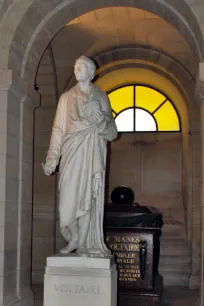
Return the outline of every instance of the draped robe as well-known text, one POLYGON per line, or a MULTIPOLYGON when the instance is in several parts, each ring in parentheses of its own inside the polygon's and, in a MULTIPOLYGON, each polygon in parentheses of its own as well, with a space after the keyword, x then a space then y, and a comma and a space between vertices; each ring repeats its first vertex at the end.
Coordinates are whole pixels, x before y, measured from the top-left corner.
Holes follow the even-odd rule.
POLYGON ((58 163, 60 159, 59 178, 59 205, 60 229, 67 241, 70 239, 69 226, 72 222, 84 215, 89 211, 91 212, 90 224, 86 241, 86 245, 88 249, 95 249, 99 250, 100 254, 106 254, 108 251, 104 241, 103 232, 104 195, 105 179, 106 153, 107 141, 113 141, 117 136, 117 129, 113 118, 109 100, 107 94, 92 84, 91 92, 87 97, 81 92, 78 84, 66 92, 60 97, 52 130, 52 134, 47 159, 54 158, 58 163), (94 108, 99 109, 103 115, 101 122, 90 122, 91 114, 94 108))

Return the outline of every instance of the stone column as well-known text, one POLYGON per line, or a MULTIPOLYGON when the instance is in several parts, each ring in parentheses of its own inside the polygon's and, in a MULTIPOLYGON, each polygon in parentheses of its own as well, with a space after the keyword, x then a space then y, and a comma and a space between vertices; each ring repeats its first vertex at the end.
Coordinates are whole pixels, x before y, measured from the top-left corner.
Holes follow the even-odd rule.
POLYGON ((36 99, 32 96, 32 91, 28 90, 23 82, 14 85, 12 82, 12 70, 0 70, 0 305, 8 306, 12 305, 21 306, 33 305, 33 296, 30 288, 31 246, 31 223, 32 201, 32 165, 33 143, 33 125, 32 121, 35 104, 36 99))
POLYGON ((8 100, 8 89, 11 84, 12 80, 12 72, 9 70, 0 69, 0 74, 0 305, 4 305, 4 292, 5 284, 4 280, 9 278, 12 273, 15 273, 13 267, 8 265, 5 257, 10 255, 8 251, 9 247, 9 241, 6 241, 6 232, 8 229, 9 218, 6 219, 6 208, 7 204, 6 191, 6 185, 8 181, 6 174, 7 166, 6 168, 7 154, 7 122, 8 100), (6 269, 5 264, 7 264, 7 268, 6 269))
POLYGON ((189 115, 191 122, 191 135, 188 136, 191 141, 191 161, 189 161, 189 171, 191 164, 193 170, 188 172, 192 179, 192 184, 193 185, 189 184, 189 195, 192 191, 192 204, 189 208, 188 212, 191 217, 191 227, 189 228, 189 232, 191 231, 191 267, 191 273, 189 281, 189 289, 200 289, 200 264, 201 250, 200 246, 201 218, 201 214, 200 210, 201 204, 201 181, 202 179, 201 162, 202 157, 201 152, 202 148, 201 139, 201 119, 200 115, 201 109, 201 102, 200 104, 197 98, 196 101, 193 101, 192 109, 189 115))
POLYGON ((19 141, 19 171, 18 176, 19 180, 18 189, 18 226, 17 255, 17 284, 16 290, 18 298, 22 301, 19 305, 25 305, 33 306, 33 295, 31 289, 31 252, 32 230, 32 222, 33 214, 32 209, 33 187, 33 140, 34 130, 33 132, 34 124, 34 110, 39 104, 39 97, 38 93, 34 91, 30 91, 20 102, 20 118, 19 141))
POLYGON ((204 306, 204 63, 200 63, 199 70, 199 76, 197 82, 196 94, 197 98, 201 104, 201 111, 200 109, 201 117, 201 141, 202 147, 201 154, 202 158, 201 163, 202 165, 201 170, 202 168, 201 179, 201 261, 200 272, 201 270, 200 279, 200 300, 198 304, 198 305, 203 306, 204 306))

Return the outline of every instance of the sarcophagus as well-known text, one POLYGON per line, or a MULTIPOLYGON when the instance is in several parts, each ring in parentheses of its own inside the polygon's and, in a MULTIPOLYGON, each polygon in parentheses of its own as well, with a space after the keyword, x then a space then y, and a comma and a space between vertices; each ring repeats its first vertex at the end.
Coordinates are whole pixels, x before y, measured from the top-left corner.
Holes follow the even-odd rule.
POLYGON ((118 267, 119 281, 119 305, 135 305, 139 306, 160 305, 160 300, 162 288, 162 277, 158 274, 158 269, 160 249, 160 244, 159 239, 161 234, 162 220, 162 215, 146 207, 135 207, 134 204, 120 205, 111 204, 105 206, 105 236, 107 245, 112 251, 115 254, 118 267))

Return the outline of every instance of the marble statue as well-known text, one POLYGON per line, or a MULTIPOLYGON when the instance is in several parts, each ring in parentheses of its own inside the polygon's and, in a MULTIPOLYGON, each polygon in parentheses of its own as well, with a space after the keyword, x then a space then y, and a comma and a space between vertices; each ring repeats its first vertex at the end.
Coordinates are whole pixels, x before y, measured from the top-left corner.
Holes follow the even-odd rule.
POLYGON ((76 249, 77 256, 105 256, 111 253, 104 244, 103 229, 104 199, 104 187, 106 160, 107 141, 113 141, 117 136, 117 129, 113 118, 109 100, 107 94, 102 91, 91 82, 94 77, 96 68, 94 62, 89 58, 82 56, 76 60, 74 68, 75 77, 78 82, 75 86, 61 95, 58 105, 53 126, 49 149, 47 154, 45 166, 43 165, 45 175, 49 175, 54 172, 59 163, 59 204, 60 230, 62 235, 68 243, 64 248, 59 251, 63 254, 68 254, 76 249))

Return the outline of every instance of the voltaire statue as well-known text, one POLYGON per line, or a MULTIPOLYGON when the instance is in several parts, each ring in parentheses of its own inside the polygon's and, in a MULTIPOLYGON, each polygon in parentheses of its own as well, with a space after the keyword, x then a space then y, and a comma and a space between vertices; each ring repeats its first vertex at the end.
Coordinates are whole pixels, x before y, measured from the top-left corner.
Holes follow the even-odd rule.
POLYGON ((60 230, 62 235, 68 243, 64 248, 59 251, 63 254, 68 254, 76 249, 77 256, 105 256, 111 254, 104 243, 103 230, 104 198, 106 155, 106 151, 107 141, 113 141, 117 136, 117 129, 113 118, 109 100, 107 94, 102 91, 91 82, 94 77, 96 68, 94 62, 89 58, 82 56, 76 60, 74 71, 78 84, 61 95, 58 105, 53 126, 49 149, 47 155, 46 162, 43 166, 45 175, 49 175, 54 172, 60 160, 59 175, 59 202, 60 230))

